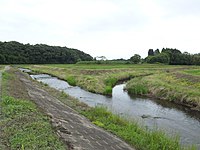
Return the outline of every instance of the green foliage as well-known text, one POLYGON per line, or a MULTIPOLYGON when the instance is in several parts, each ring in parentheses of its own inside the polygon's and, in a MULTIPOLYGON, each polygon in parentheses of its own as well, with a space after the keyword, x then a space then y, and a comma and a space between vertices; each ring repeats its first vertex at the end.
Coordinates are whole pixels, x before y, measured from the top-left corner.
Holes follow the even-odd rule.
POLYGON ((170 59, 169 58, 168 54, 164 53, 159 53, 161 54, 158 54, 154 56, 149 56, 146 58, 146 62, 149 63, 160 63, 169 64, 170 59))
POLYGON ((134 64, 138 64, 141 60, 141 56, 137 54, 136 54, 130 58, 130 62, 131 60, 134 64))
POLYGON ((154 52, 153 49, 149 49, 148 54, 148 56, 154 56, 154 52))
POLYGON ((179 137, 169 137, 164 133, 161 131, 152 131, 142 127, 136 123, 128 121, 124 119, 119 116, 115 115, 108 111, 103 107, 95 107, 97 108, 92 108, 88 110, 83 111, 82 114, 83 114, 88 118, 95 124, 115 134, 120 137, 127 142, 132 145, 136 148, 142 150, 178 150, 185 149, 180 145, 179 141, 179 137))
POLYGON ((200 54, 195 54, 193 55, 186 52, 182 53, 181 52, 180 50, 168 48, 163 48, 161 54, 159 50, 160 49, 155 50, 155 53, 151 48, 148 52, 148 57, 145 58, 145 59, 147 63, 161 63, 173 65, 200 65, 200 54))
POLYGON ((75 63, 79 61, 89 61, 94 59, 89 55, 79 50, 65 47, 54 46, 50 46, 42 44, 31 45, 29 44, 24 44, 13 41, 9 42, 1 42, 0 47, 0 64, 43 64, 62 63, 75 63))

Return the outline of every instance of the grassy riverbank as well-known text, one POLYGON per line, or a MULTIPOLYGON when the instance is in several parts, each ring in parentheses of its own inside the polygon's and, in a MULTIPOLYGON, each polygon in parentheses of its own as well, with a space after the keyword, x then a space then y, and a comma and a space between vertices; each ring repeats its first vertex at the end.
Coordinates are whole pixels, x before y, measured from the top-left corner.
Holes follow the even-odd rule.
POLYGON ((55 133, 50 123, 49 117, 48 117, 39 111, 35 104, 28 100, 28 96, 25 90, 20 83, 19 79, 16 78, 16 76, 13 71, 5 72, 3 74, 3 85, 2 100, 0 104, 2 109, 1 117, 0 122, 0 130, 1 128, 0 137, 1 141, 0 142, 0 149, 19 149, 23 150, 28 149, 42 149, 40 150, 47 149, 66 149, 66 148, 55 133))
MULTIPOLYGON (((73 85, 77 85, 91 92, 110 95, 112 94, 112 88, 118 81, 122 81, 125 80, 139 76, 143 76, 147 75, 152 74, 158 71, 158 70, 171 69, 172 69, 176 67, 162 65, 146 65, 148 64, 140 65, 135 65, 131 64, 127 65, 123 64, 118 65, 116 64, 102 65, 92 64, 88 65, 78 64, 72 65, 68 65, 64 64, 66 65, 26 65, 23 67, 29 68, 37 72, 47 73, 65 80, 70 84, 73 85)), ((182 67, 180 66, 175 66, 178 68, 182 67)))
POLYGON ((117 115, 115 115, 110 112, 105 108, 103 107, 99 107, 91 108, 89 107, 85 104, 71 97, 63 92, 56 91, 55 89, 45 86, 47 85, 42 84, 42 87, 54 96, 67 105, 71 107, 88 118, 91 122, 100 127, 113 133, 134 147, 139 150, 161 150, 159 149, 166 150, 194 150, 197 148, 193 147, 188 147, 188 148, 181 146, 179 137, 175 136, 176 135, 169 137, 171 136, 166 135, 163 131, 155 131, 149 130, 146 128, 133 121, 129 121, 117 115))
POLYGON ((193 74, 197 74, 196 71, 190 70, 186 72, 188 72, 192 74, 193 75, 186 75, 180 72, 160 72, 159 74, 155 74, 148 76, 137 78, 135 78, 128 82, 127 86, 126 87, 129 92, 129 93, 139 95, 146 95, 144 96, 159 98, 159 99, 173 101, 173 102, 185 105, 191 108, 196 110, 200 110, 200 78, 198 77, 194 77, 193 74))

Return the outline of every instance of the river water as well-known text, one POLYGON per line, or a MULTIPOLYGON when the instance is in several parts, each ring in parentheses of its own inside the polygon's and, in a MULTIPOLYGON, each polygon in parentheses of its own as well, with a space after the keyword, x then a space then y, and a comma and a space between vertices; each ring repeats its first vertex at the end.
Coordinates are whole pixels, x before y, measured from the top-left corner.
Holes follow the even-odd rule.
POLYGON ((76 86, 70 86, 67 82, 51 76, 44 74, 38 75, 31 75, 32 78, 49 85, 49 86, 61 91, 63 91, 68 94, 93 107, 97 105, 101 105, 105 106, 114 113, 121 115, 127 118, 136 120, 140 123, 148 128, 153 129, 159 129, 163 130, 171 135, 177 134, 180 136, 181 142, 184 145, 191 144, 195 144, 200 150, 200 113, 192 111, 186 108, 169 102, 158 100, 154 100, 146 98, 132 97, 125 91, 123 89, 126 84, 121 84, 114 87, 113 90, 112 97, 109 97, 98 94, 95 94, 84 90, 76 86))

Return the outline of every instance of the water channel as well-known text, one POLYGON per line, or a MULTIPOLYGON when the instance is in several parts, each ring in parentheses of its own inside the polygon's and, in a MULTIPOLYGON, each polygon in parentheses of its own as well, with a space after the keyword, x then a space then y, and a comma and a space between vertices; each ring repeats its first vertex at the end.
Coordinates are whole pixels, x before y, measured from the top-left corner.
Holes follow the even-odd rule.
POLYGON ((181 142, 183 145, 192 144, 197 145, 198 149, 200 149, 200 113, 192 111, 190 109, 164 101, 158 100, 154 100, 146 98, 132 97, 127 92, 123 90, 125 84, 121 84, 114 87, 113 90, 112 97, 107 97, 99 94, 95 94, 84 90, 79 87, 75 86, 70 86, 67 82, 51 76, 46 74, 41 74, 37 75, 31 75, 32 78, 40 82, 47 84, 51 87, 64 92, 76 98, 92 107, 97 105, 101 105, 105 106, 114 113, 121 115, 127 118, 136 120, 143 125, 151 129, 155 129, 155 128, 163 130, 171 135, 172 134, 177 134, 181 137, 181 142))

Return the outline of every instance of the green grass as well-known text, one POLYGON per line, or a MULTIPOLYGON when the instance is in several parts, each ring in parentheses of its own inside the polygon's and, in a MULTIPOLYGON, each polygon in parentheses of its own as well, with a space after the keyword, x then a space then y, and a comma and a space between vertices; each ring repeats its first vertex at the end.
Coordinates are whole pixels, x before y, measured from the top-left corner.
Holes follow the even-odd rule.
POLYGON ((50 123, 50 118, 45 115, 39 111, 35 104, 28 100, 18 99, 15 98, 8 95, 9 92, 7 90, 8 85, 8 81, 13 80, 14 76, 13 75, 6 72, 4 72, 3 75, 3 95, 2 100, 0 104, 2 108, 2 112, 1 116, 0 125, 1 132, 0 137, 2 143, 0 143, 0 150, 2 146, 2 145, 6 145, 2 148, 3 150, 6 146, 7 147, 12 150, 20 149, 22 150, 27 149, 35 149, 39 150, 39 149, 43 150, 66 149, 66 148, 63 143, 59 140, 59 138, 55 133, 50 123))
POLYGON ((74 76, 68 76, 66 79, 69 84, 73 86, 77 85, 76 84, 76 80, 74 76))
POLYGON ((160 131, 152 131, 140 126, 136 123, 128 121, 118 116, 113 114, 102 107, 95 107, 97 108, 92 108, 86 111, 83 111, 82 114, 86 116, 88 118, 95 124, 115 134, 120 137, 127 142, 132 145, 137 149, 144 150, 173 150, 192 149, 196 149, 195 147, 187 148, 182 147, 179 142, 179 138, 175 136, 171 137, 167 136, 164 132, 160 131))
POLYGON ((195 70, 191 69, 193 70, 185 70, 184 72, 188 73, 188 74, 200 76, 200 69, 193 69, 195 70))

